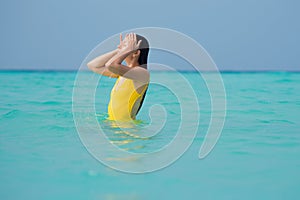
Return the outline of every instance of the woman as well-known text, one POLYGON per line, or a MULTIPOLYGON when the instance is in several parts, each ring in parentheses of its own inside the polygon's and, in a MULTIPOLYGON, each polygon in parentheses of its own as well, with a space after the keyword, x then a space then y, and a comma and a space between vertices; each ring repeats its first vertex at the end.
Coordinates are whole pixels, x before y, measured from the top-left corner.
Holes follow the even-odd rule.
POLYGON ((149 83, 150 75, 147 69, 147 62, 149 50, 149 42, 142 36, 131 33, 126 35, 125 39, 122 41, 122 35, 120 35, 120 43, 117 49, 95 58, 87 64, 90 70, 96 73, 115 78, 118 78, 111 92, 109 105, 108 106, 108 115, 110 120, 125 121, 135 119, 142 105, 149 83), (121 64, 125 59, 126 65, 121 64))

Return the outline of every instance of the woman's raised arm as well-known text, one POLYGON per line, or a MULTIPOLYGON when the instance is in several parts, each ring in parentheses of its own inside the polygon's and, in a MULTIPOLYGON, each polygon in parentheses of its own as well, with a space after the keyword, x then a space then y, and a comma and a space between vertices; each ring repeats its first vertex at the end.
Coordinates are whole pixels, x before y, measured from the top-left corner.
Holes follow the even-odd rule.
POLYGON ((87 63, 88 68, 94 72, 102 75, 116 78, 120 76, 116 74, 115 74, 107 69, 109 68, 105 66, 110 59, 118 54, 123 45, 122 34, 120 34, 120 44, 119 44, 117 49, 107 53, 99 56, 87 63))
POLYGON ((108 70, 113 73, 123 77, 141 82, 145 84, 149 82, 149 78, 150 78, 149 72, 145 69, 141 67, 136 67, 132 68, 122 64, 122 62, 127 56, 135 51, 136 51, 136 54, 140 55, 140 50, 138 50, 139 47, 142 41, 137 41, 136 34, 132 33, 131 33, 126 36, 127 38, 126 45, 125 45, 121 48, 120 49, 116 55, 114 56, 105 64, 108 70))
POLYGON ((109 71, 105 65, 107 61, 108 61, 119 52, 118 51, 117 49, 99 56, 95 58, 89 62, 87 64, 88 68, 92 71, 96 73, 101 74, 105 76, 107 76, 116 78, 120 75, 117 75, 109 71))

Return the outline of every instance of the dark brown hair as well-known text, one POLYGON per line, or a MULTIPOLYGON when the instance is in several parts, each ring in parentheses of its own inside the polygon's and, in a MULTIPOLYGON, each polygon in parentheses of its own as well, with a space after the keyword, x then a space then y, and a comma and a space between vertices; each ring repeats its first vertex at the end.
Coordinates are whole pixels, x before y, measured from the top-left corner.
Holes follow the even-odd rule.
MULTIPOLYGON (((139 57, 138 62, 140 66, 141 67, 147 69, 148 58, 149 50, 149 44, 146 38, 140 35, 136 34, 137 40, 137 41, 142 40, 142 41, 139 48, 140 52, 140 53, 139 57)), ((144 101, 148 87, 148 85, 146 89, 146 90, 143 95, 138 109, 136 115, 137 115, 144 101)))
POLYGON ((140 52, 140 55, 138 61, 139 65, 144 68, 147 69, 148 58, 149 50, 149 44, 146 38, 140 35, 136 34, 137 40, 138 41, 142 40, 142 41, 139 48, 140 52))

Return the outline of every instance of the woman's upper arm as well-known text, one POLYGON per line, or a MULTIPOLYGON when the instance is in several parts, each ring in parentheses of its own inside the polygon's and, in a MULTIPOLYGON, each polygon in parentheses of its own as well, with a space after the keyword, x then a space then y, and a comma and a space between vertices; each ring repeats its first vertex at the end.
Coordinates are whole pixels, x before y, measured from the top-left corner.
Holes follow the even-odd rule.
POLYGON ((88 68, 95 73, 110 77, 114 78, 118 78, 120 76, 118 75, 113 73, 108 70, 105 66, 101 67, 95 67, 92 65, 87 64, 88 68))
POLYGON ((148 83, 150 78, 150 74, 149 74, 148 70, 145 69, 141 67, 135 67, 129 70, 121 76, 123 76, 123 77, 138 81, 144 83, 148 83))

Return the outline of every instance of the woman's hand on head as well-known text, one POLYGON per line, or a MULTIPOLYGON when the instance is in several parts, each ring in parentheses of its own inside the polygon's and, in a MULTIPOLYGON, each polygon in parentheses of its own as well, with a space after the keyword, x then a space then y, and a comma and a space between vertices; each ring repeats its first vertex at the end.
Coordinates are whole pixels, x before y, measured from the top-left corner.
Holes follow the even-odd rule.
POLYGON ((122 35, 120 35, 120 44, 118 46, 119 52, 131 52, 136 50, 139 49, 140 43, 141 45, 142 40, 137 41, 136 34, 134 33, 129 33, 129 35, 128 33, 123 41, 122 40, 122 35))
MULTIPOLYGON (((117 50, 120 51, 121 49, 123 49, 126 44, 126 40, 125 40, 126 38, 123 41, 122 34, 120 34, 120 42, 119 45, 117 46, 117 50)), ((127 37, 127 36, 126 37, 127 37)))

